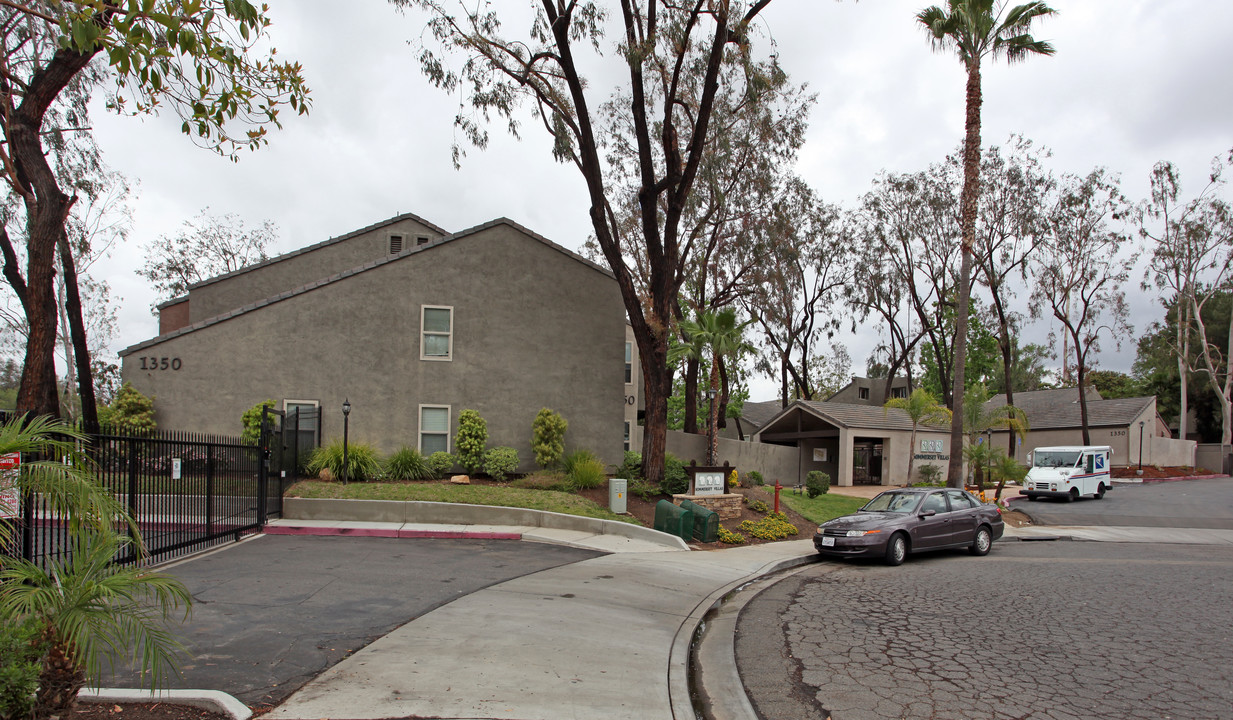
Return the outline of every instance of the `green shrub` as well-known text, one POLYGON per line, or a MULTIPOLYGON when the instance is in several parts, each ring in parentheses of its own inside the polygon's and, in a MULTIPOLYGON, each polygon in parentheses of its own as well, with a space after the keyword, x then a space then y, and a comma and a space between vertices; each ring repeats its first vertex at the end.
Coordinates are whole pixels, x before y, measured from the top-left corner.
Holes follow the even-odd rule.
POLYGON ((798 534, 798 529, 788 521, 786 515, 782 512, 771 514, 757 521, 746 520, 740 523, 739 528, 753 537, 770 540, 777 540, 798 534))
POLYGON ((391 480, 403 480, 418 481, 432 479, 435 475, 428 462, 416 448, 403 447, 388 458, 385 464, 385 476, 391 480))
POLYGON ((827 473, 815 470, 807 473, 806 482, 806 490, 809 498, 815 498, 822 494, 826 494, 829 490, 831 479, 827 473))
POLYGON ((941 486, 941 480, 943 472, 941 468, 936 465, 930 464, 922 464, 917 468, 917 473, 923 483, 927 486, 941 486))
POLYGON ((660 489, 657 485, 650 483, 645 480, 640 478, 629 480, 627 489, 630 494, 640 498, 645 501, 649 501, 660 494, 660 489))
POLYGON ((750 471, 745 475, 749 479, 753 486, 763 486, 765 483, 764 479, 761 473, 757 471, 750 471))
POLYGON ((487 451, 484 456, 483 470, 491 478, 499 482, 505 481, 508 475, 514 472, 520 463, 517 450, 511 447, 501 446, 487 451))
POLYGON ((459 425, 455 440, 455 460, 472 474, 482 470, 488 435, 486 422, 477 411, 470 409, 464 409, 459 416, 459 425))
POLYGON ((45 642, 40 639, 40 626, 33 617, 20 622, 10 617, 0 617, 0 717, 5 720, 32 717, 40 670, 40 660, 45 650, 45 642))
MULTIPOLYGON (((263 407, 269 407, 274 408, 278 405, 278 401, 270 399, 260 402, 243 412, 241 420, 242 424, 242 432, 241 437, 245 442, 256 443, 260 441, 261 422, 263 414, 263 407)), ((116 399, 119 400, 119 394, 116 399)))
POLYGON ((632 483, 635 479, 642 479, 642 457, 640 453, 629 451, 625 451, 622 464, 617 468, 615 477, 627 479, 632 483))
POLYGON ((455 464, 455 457, 448 452, 438 451, 429 455, 426 459, 428 466, 434 477, 439 478, 444 478, 446 474, 450 473, 455 464))
POLYGON ((533 422, 533 435, 531 443, 536 463, 541 467, 546 468, 555 464, 560 461, 564 453, 564 439, 569 423, 558 413, 548 408, 542 408, 537 415, 533 422))
POLYGON ((566 492, 571 492, 574 488, 569 478, 561 472, 553 471, 545 471, 525 476, 514 480, 509 483, 509 487, 523 489, 546 490, 566 492))
POLYGON ((755 500, 748 503, 749 508, 753 511, 761 514, 765 514, 769 512, 769 508, 765 502, 761 500, 755 500))
POLYGON ((664 494, 670 495, 687 493, 689 486, 689 482, 684 463, 670 453, 666 453, 664 479, 661 485, 661 489, 664 494))
MULTIPOLYGON (((346 476, 349 481, 361 482, 381 478, 382 466, 376 451, 371 445, 360 443, 349 443, 347 450, 347 471, 346 476)), ((307 468, 310 473, 317 473, 323 470, 328 470, 335 480, 343 480, 343 441, 337 440, 329 445, 317 448, 314 452, 307 468)))
POLYGON ((721 543, 737 545, 745 543, 747 538, 739 532, 730 531, 720 525, 717 532, 718 539, 721 543))
POLYGON ((100 419, 116 429, 128 431, 150 431, 157 427, 154 418, 153 398, 144 395, 126 382, 121 387, 107 411, 100 419))
POLYGON ((580 449, 564 456, 563 461, 564 471, 576 489, 589 489, 600 487, 606 481, 605 466, 590 450, 580 449))

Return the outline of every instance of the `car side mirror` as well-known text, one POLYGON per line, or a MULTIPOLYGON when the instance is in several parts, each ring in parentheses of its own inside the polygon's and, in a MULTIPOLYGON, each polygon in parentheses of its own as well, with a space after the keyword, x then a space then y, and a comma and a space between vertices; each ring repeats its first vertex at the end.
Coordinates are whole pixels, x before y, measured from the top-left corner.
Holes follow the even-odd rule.
POLYGON ((924 510, 919 513, 919 517, 922 519, 934 516, 936 515, 936 511, 932 510, 924 510))

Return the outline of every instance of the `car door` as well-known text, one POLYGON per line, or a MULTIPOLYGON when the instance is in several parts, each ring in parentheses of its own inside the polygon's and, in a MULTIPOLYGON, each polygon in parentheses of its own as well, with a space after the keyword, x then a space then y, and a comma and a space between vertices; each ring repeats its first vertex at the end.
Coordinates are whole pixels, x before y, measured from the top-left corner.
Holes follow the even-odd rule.
POLYGON ((917 515, 916 521, 911 533, 913 550, 921 550, 940 547, 949 543, 952 535, 951 526, 951 519, 944 492, 936 491, 927 494, 916 511, 917 515), (927 515, 931 510, 933 515, 927 515))
POLYGON ((951 522, 950 527, 951 536, 948 542, 955 545, 966 545, 973 539, 978 522, 978 504, 970 495, 962 490, 953 489, 946 492, 950 507, 951 522))

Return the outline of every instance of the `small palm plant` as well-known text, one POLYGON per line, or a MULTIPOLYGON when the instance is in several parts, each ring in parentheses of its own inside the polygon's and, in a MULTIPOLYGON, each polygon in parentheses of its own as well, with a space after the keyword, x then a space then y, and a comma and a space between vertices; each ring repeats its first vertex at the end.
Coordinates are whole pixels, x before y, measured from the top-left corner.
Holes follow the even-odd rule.
POLYGON ((114 564, 114 558, 131 540, 108 529, 84 528, 74 533, 70 552, 45 570, 27 560, 15 560, 0 570, 0 616, 34 620, 39 626, 48 648, 42 659, 34 711, 35 718, 44 718, 70 711, 87 678, 99 678, 104 658, 112 665, 117 657, 126 656, 156 688, 163 683, 166 669, 175 669, 175 656, 182 648, 164 623, 182 608, 186 618, 191 606, 191 595, 179 580, 142 568, 114 564))
POLYGON ((922 388, 916 388, 907 398, 892 398, 885 403, 884 410, 884 415, 889 408, 896 408, 904 411, 908 416, 912 424, 910 440, 910 449, 906 484, 910 484, 915 459, 917 430, 920 424, 943 426, 951 420, 951 411, 941 405, 933 395, 922 388))

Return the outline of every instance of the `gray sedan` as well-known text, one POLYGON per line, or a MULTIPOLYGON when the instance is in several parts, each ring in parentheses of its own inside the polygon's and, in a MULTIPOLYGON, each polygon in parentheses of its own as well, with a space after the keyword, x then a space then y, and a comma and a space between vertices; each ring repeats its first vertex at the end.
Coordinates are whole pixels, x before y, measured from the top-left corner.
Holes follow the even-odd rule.
POLYGON ((818 553, 830 557, 882 557, 888 565, 900 565, 909 553, 950 548, 967 547, 973 555, 987 555, 994 540, 1002 536, 1005 527, 1000 512, 995 506, 984 504, 962 489, 905 488, 881 493, 855 513, 828 521, 819 526, 813 541, 818 553))

